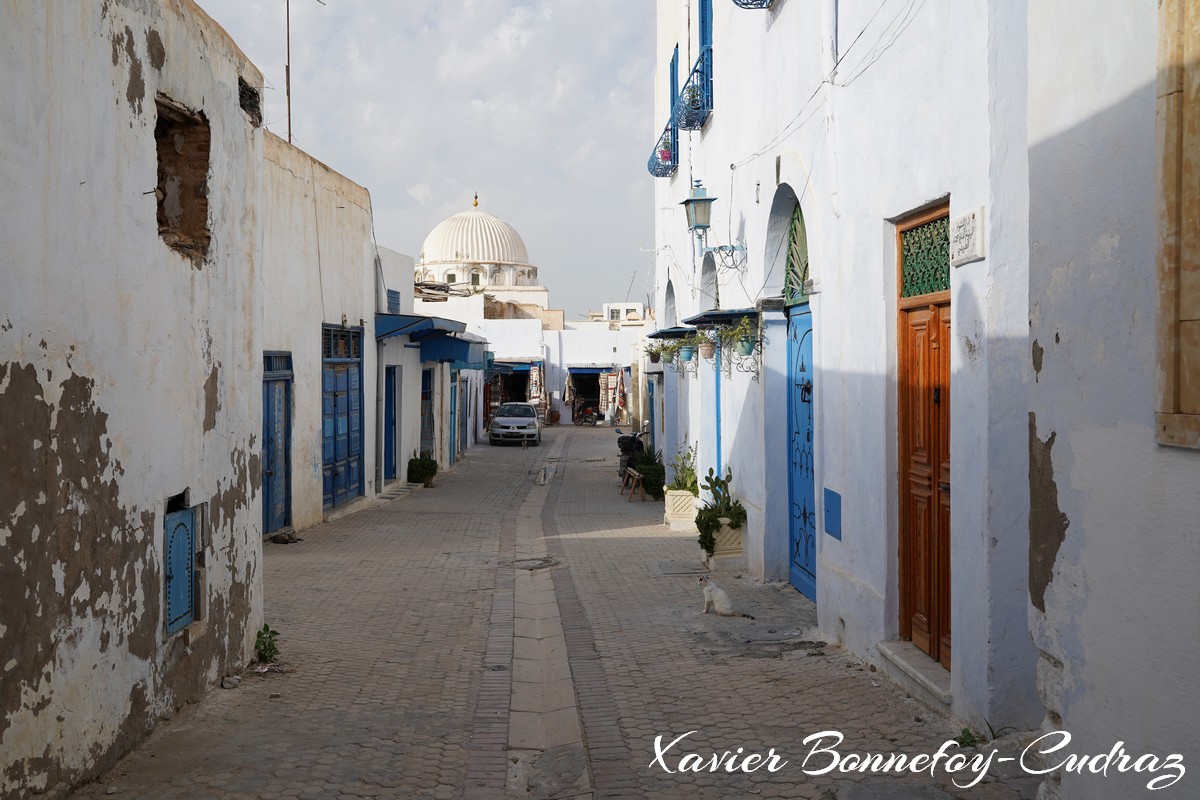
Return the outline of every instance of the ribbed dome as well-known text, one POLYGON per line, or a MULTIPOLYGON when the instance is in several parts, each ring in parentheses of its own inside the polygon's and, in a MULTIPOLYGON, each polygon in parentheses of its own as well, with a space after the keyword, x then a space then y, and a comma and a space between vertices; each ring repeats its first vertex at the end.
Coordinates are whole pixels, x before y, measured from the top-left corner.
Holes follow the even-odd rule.
POLYGON ((434 228, 423 243, 418 259, 418 264, 437 264, 441 263, 468 264, 472 263, 525 265, 529 263, 527 248, 521 237, 513 227, 496 216, 475 208, 446 219, 434 228))

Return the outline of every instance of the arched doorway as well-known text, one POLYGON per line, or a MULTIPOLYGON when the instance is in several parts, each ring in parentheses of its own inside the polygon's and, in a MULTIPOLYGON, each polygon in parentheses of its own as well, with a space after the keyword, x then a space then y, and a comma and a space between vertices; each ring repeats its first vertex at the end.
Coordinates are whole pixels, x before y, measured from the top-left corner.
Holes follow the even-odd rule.
POLYGON ((809 264, 807 232, 801 207, 792 189, 785 184, 780 186, 773 204, 768 231, 768 275, 780 276, 787 320, 787 426, 789 583, 815 602, 817 574, 816 551, 815 448, 813 403, 815 393, 812 315, 808 297, 804 290, 809 264))

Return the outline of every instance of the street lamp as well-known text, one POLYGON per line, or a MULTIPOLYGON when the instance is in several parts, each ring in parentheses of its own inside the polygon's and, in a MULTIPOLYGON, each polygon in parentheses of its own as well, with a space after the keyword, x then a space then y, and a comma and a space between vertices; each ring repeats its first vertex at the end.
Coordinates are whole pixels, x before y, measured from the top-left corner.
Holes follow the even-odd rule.
POLYGON ((689 230, 696 234, 698 238, 703 238, 710 225, 711 213, 711 204, 718 198, 710 198, 698 179, 696 180, 688 198, 680 203, 685 207, 689 230))

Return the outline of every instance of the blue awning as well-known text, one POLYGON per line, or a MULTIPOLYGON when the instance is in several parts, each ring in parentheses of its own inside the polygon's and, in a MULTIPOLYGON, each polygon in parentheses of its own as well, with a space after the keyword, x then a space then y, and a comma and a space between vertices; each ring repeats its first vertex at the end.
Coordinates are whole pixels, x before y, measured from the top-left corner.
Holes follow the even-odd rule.
POLYGON ((615 367, 610 366, 600 367, 572 367, 568 366, 568 373, 572 375, 593 374, 598 374, 609 373, 615 371, 615 367))
POLYGON ((438 333, 460 333, 466 331, 466 323, 443 318, 418 315, 387 314, 377 313, 375 317, 375 331, 377 340, 402 335, 407 335, 414 340, 438 333))
POLYGON ((711 309, 683 320, 684 324, 696 326, 698 328, 709 328, 719 325, 732 325, 744 318, 757 317, 758 311, 754 308, 745 308, 743 309, 711 309))
POLYGON ((460 334, 434 333, 421 338, 420 343, 421 362, 453 363, 457 369, 484 369, 486 362, 486 341, 480 340, 476 337, 466 338, 470 334, 460 334))
POLYGON ((690 327, 674 327, 658 330, 646 336, 650 339, 676 339, 681 338, 695 332, 695 329, 690 327))

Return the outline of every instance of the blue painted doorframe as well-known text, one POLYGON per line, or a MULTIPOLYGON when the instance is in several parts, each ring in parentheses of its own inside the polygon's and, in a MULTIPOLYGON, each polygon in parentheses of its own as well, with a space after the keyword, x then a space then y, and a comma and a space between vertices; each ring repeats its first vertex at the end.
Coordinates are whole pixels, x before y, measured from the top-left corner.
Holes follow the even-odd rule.
POLYGON ((290 400, 291 381, 284 379, 263 381, 263 534, 270 534, 290 525, 290 400))
POLYGON ((452 373, 449 398, 450 416, 449 429, 448 434, 449 452, 448 459, 451 466, 456 462, 457 450, 457 430, 458 408, 457 409, 458 382, 456 374, 452 373))
POLYGON ((809 307, 807 303, 791 307, 788 313, 788 426, 790 583, 815 603, 816 597, 816 522, 814 461, 812 319, 809 307))
POLYGON ((385 384, 384 459, 384 476, 386 480, 396 479, 396 366, 387 366, 385 370, 385 384))

